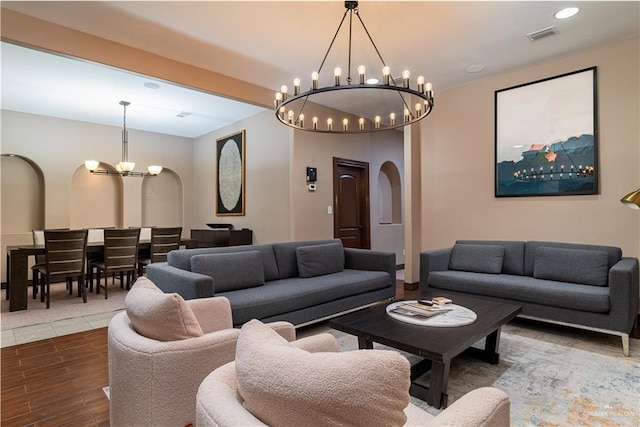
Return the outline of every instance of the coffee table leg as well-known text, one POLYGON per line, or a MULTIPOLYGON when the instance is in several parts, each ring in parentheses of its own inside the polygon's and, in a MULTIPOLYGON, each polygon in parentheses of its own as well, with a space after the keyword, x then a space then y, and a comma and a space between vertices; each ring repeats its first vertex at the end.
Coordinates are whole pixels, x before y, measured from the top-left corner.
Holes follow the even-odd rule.
POLYGON ((450 367, 450 360, 448 360, 443 363, 436 362, 432 362, 431 373, 431 377, 429 391, 427 397, 429 399, 426 401, 436 408, 442 407, 446 409, 448 397, 446 392, 450 367))
POLYGON ((359 349, 373 349, 373 342, 362 336, 358 336, 358 341, 359 349))
POLYGON ((498 352, 500 340, 500 336, 501 328, 499 328, 487 336, 485 342, 485 361, 491 364, 498 364, 500 355, 498 352))

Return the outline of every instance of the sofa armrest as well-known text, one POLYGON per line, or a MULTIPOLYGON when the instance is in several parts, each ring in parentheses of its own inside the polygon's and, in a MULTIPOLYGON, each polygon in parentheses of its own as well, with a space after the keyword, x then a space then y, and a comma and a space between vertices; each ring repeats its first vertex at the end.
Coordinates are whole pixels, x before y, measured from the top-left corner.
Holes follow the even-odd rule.
POLYGON ((624 257, 609 270, 609 278, 610 298, 612 314, 620 324, 620 330, 627 333, 631 331, 633 325, 638 314, 640 285, 639 266, 638 258, 624 257))
POLYGON ((451 427, 510 426, 510 403, 509 396, 504 392, 498 389, 490 387, 483 387, 467 393, 444 410, 434 418, 430 424, 431 427, 451 427))
POLYGON ((426 291, 428 287, 428 276, 431 271, 447 271, 449 264, 452 248, 443 248, 441 249, 432 250, 420 253, 420 283, 419 287, 420 291, 426 291))
POLYGON ((282 321, 274 321, 274 322, 266 323, 267 327, 268 326, 288 341, 291 342, 296 339, 296 334, 295 327, 290 322, 282 321))
POLYGON ((396 275, 395 253, 391 252, 369 250, 365 249, 348 248, 344 248, 345 258, 345 268, 357 270, 376 271, 384 271, 389 273, 392 280, 392 283, 395 287, 396 275))
POLYGON ((213 279, 209 276, 204 275, 184 270, 171 266, 166 263, 152 263, 147 266, 147 271, 146 276, 160 289, 166 293, 177 293, 187 300, 198 298, 214 297, 213 279))
POLYGON ((188 300, 186 301, 199 323, 204 334, 220 330, 233 328, 232 313, 230 304, 228 299, 224 297, 212 297, 210 298, 201 298, 188 300))

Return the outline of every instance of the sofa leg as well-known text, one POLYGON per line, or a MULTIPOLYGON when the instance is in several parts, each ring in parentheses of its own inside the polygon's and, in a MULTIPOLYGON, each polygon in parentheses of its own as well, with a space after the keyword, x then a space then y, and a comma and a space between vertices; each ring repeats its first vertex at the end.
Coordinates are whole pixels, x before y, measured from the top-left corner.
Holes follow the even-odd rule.
POLYGON ((629 357, 629 334, 623 334, 621 335, 623 347, 623 352, 624 356, 629 357))

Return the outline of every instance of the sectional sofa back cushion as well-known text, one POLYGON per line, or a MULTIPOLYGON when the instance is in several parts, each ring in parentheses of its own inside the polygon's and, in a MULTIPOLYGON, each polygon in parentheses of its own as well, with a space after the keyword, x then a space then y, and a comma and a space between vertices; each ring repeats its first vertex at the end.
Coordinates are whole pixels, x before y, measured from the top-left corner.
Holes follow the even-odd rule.
POLYGON ((485 245, 493 245, 502 246, 504 249, 504 254, 502 268, 502 273, 514 275, 524 275, 525 273, 524 261, 525 257, 525 241, 519 241, 487 240, 459 240, 455 243, 462 244, 485 245))
POLYGON ((504 247, 496 245, 486 245, 460 244, 456 243, 452 249, 449 266, 449 270, 454 270, 471 272, 484 273, 500 274, 502 270, 504 254, 504 247))
POLYGON ((298 247, 331 243, 338 243, 342 244, 340 239, 332 239, 330 240, 296 241, 292 242, 274 243, 273 248, 278 270, 278 279, 284 279, 294 277, 300 277, 299 275, 296 250, 298 247))
POLYGON ((608 281, 609 261, 609 257, 607 253, 603 251, 593 250, 554 248, 541 246, 536 249, 536 253, 533 277, 540 279, 551 280, 597 286, 607 286, 608 281))
POLYGON ((191 249, 187 249, 172 251, 168 254, 167 260, 169 265, 184 270, 191 271, 191 257, 195 255, 244 252, 249 251, 258 251, 262 258, 265 281, 278 280, 278 268, 272 244, 263 244, 261 245, 248 245, 225 247, 191 249))
POLYGON ((407 420, 403 409, 409 405, 410 367, 408 360, 398 352, 380 349, 339 352, 319 352, 313 353, 292 346, 272 329, 255 319, 243 324, 237 342, 235 366, 238 389, 245 408, 268 426, 341 426, 358 425, 403 426, 407 420))
POLYGON ((622 250, 617 247, 598 245, 567 243, 556 242, 534 241, 528 241, 525 245, 525 274, 529 276, 533 277, 534 273, 535 260, 536 256, 536 251, 538 247, 546 247, 568 249, 592 250, 599 251, 605 251, 608 255, 608 266, 610 268, 622 259, 622 250))
POLYGON ((265 278, 261 254, 257 251, 247 251, 243 252, 196 255, 191 257, 191 271, 197 273, 210 276, 213 280, 214 293, 224 292, 260 286, 264 284, 265 278))
POLYGON ((301 246, 296 249, 297 265, 300 277, 305 278, 309 278, 343 271, 345 261, 344 250, 341 243, 328 243, 319 245, 301 246))
POLYGON ((191 308, 181 296, 175 293, 165 293, 155 286, 153 282, 142 275, 135 283, 125 298, 125 310, 135 331, 141 336, 160 341, 174 341, 203 336, 203 332, 200 325, 191 308))

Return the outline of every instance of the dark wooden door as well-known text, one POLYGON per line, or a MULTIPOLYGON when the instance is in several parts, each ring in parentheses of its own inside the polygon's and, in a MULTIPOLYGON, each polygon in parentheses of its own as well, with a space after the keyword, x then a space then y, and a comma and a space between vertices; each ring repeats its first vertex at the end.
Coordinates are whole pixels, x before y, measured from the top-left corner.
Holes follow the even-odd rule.
POLYGON ((339 158, 334 158, 334 237, 341 239, 345 247, 370 249, 369 194, 369 163, 339 158))

